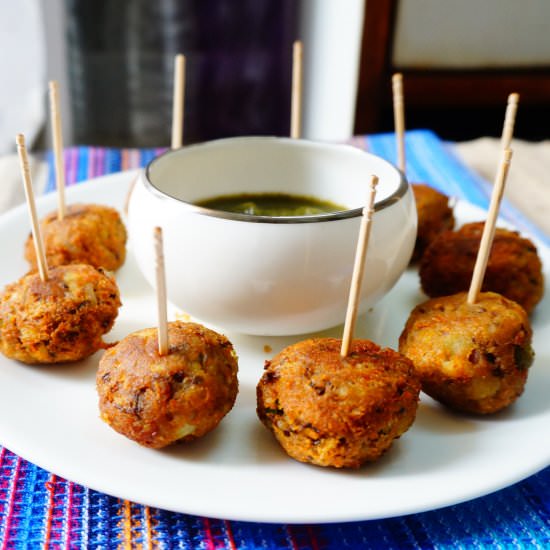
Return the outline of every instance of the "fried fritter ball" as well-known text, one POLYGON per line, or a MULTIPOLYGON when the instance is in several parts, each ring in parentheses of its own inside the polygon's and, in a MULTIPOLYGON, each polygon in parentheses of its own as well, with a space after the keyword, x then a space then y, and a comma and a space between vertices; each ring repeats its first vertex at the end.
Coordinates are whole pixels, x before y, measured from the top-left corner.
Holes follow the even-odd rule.
MULTIPOLYGON (((541 261, 531 240, 522 237, 516 232, 501 228, 496 228, 490 255, 483 283, 482 290, 496 292, 520 304, 530 314, 544 294, 544 279, 541 261)), ((457 231, 448 231, 437 237, 427 249, 421 260, 419 272, 422 289, 430 297, 449 295, 464 291, 469 288, 483 230, 483 222, 465 224, 457 231)))
MULTIPOLYGON (((76 263, 85 263, 111 271, 115 271, 125 262, 127 233, 118 211, 108 206, 92 204, 74 204, 68 206, 63 220, 59 220, 56 212, 49 213, 40 223, 48 265, 52 266, 76 263)), ((32 234, 28 238, 25 245, 25 258, 30 263, 32 270, 36 268, 36 256, 32 234)))
POLYGON ((226 337, 198 324, 176 321, 168 324, 169 352, 164 356, 158 354, 157 328, 144 329, 130 334, 105 353, 100 362, 96 380, 101 418, 116 431, 146 447, 160 448, 176 442, 189 441, 200 437, 214 429, 233 406, 238 392, 237 372, 238 368, 237 356, 230 341, 226 337))
POLYGON ((534 355, 531 345, 532 331, 527 314, 521 306, 499 294, 489 292, 480 294, 478 301, 470 306, 467 302, 467 293, 461 293, 450 296, 435 298, 417 306, 412 312, 399 339, 399 351, 410 358, 421 381, 423 391, 435 399, 456 410, 478 414, 491 414, 503 409, 511 404, 522 394, 534 355))
POLYGON ((428 245, 441 233, 454 228, 455 221, 453 210, 449 204, 449 197, 444 194, 425 184, 417 183, 413 183, 411 186, 415 197, 418 221, 418 225, 417 236, 411 262, 416 262, 421 258, 428 245))
POLYGON ((14 283, 7 285, 0 298, 0 350, 7 357, 29 364, 70 362, 82 359, 105 347, 101 337, 112 328, 120 305, 119 291, 114 280, 102 271, 84 263, 50 268, 47 281, 43 282, 37 272, 31 272, 14 283))
POLYGON ((265 364, 265 370, 257 388, 257 414, 264 425, 272 432, 287 454, 296 460, 322 466, 357 468, 367 462, 374 461, 390 448, 393 441, 404 433, 414 421, 418 404, 420 385, 411 362, 405 357, 390 349, 383 349, 368 340, 353 340, 348 357, 342 358, 340 354, 341 340, 331 338, 307 339, 286 348, 265 364))

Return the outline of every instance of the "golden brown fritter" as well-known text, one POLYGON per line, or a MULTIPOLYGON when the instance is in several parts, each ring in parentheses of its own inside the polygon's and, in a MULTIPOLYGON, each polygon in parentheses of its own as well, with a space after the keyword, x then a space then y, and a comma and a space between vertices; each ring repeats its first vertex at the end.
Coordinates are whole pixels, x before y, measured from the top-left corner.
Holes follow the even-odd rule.
POLYGON ((101 359, 97 376, 97 389, 99 396, 99 406, 102 419, 119 433, 147 447, 160 448, 175 442, 188 441, 198 438, 215 428, 233 406, 238 392, 237 358, 231 343, 226 337, 195 323, 176 321, 168 324, 169 353, 161 357, 158 352, 157 328, 150 328, 132 333, 106 352, 101 359))
MULTIPOLYGON (((104 205, 84 204, 74 204, 68 206, 64 220, 58 220, 56 212, 51 212, 40 223, 48 265, 52 266, 76 263, 85 263, 111 271, 117 270, 125 262, 127 233, 120 216, 115 209, 104 205)), ((25 257, 33 269, 36 269, 36 257, 32 233, 28 238, 25 245, 25 257)))
POLYGON ((101 337, 112 328, 120 305, 119 291, 114 280, 102 271, 84 263, 49 268, 48 280, 44 283, 37 272, 29 273, 16 282, 6 286, 0 298, 0 350, 8 357, 30 364, 67 362, 80 360, 105 347, 101 337))
MULTIPOLYGON (((544 291, 544 279, 541 262, 534 244, 528 238, 522 238, 517 232, 497 227, 483 283, 482 290, 496 292, 520 304, 529 314, 541 299, 544 291)), ((483 222, 468 223, 458 230, 443 233, 431 243, 422 258, 419 272, 422 289, 430 297, 449 295, 464 291, 469 288, 483 230, 483 222)))
POLYGON ((467 293, 461 293, 450 296, 435 298, 417 306, 412 312, 399 339, 399 351, 411 359, 422 384, 422 390, 437 400, 457 410, 480 414, 494 413, 513 403, 523 391, 533 356, 531 345, 532 332, 527 314, 518 304, 498 294, 490 292, 480 294, 477 302, 471 306, 467 302, 467 293))
POLYGON ((418 221, 418 225, 417 236, 411 262, 416 262, 421 258, 428 245, 441 233, 454 228, 455 220, 452 208, 449 204, 449 197, 444 194, 425 184, 417 183, 413 183, 411 186, 415 198, 418 221))
POLYGON ((264 373, 257 387, 257 414, 261 421, 274 435, 286 452, 294 459, 322 466, 357 468, 366 462, 376 460, 391 446, 392 442, 409 428, 415 419, 420 389, 412 364, 407 358, 390 349, 383 349, 368 340, 354 340, 347 358, 340 355, 341 340, 330 338, 304 340, 283 350, 270 361, 266 361, 264 373))

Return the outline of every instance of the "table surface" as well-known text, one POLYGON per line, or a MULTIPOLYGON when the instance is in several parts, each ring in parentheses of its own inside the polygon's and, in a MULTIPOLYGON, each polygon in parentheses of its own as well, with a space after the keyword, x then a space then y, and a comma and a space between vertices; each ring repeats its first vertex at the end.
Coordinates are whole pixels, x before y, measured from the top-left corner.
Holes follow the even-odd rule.
MULTIPOLYGON (((497 547, 550 548, 550 467, 513 486, 473 501, 429 512, 382 520, 320 525, 259 524, 178 514, 111 497, 63 479, 32 464, 0 446, 0 548, 46 547, 95 548, 125 547, 170 548, 278 548, 282 549, 321 548, 400 548, 497 547)), ((450 145, 442 143, 431 132, 415 131, 407 133, 408 175, 412 181, 424 180, 446 192, 486 207, 491 188, 479 175, 491 180, 499 155, 499 141, 485 138, 471 142, 450 145), (441 170, 438 174, 429 163, 435 158, 441 170), (468 180, 469 186, 464 190, 456 182, 468 180)), ((550 227, 547 217, 549 195, 545 179, 550 167, 550 143, 531 144, 514 142, 515 154, 503 212, 512 222, 549 243, 550 227)), ((65 161, 68 184, 116 171, 142 166, 160 150, 117 150, 89 147, 66 149, 65 161)), ((4 183, 0 203, 1 212, 23 201, 16 158, 0 158, 0 174, 4 183)), ((353 138, 353 143, 393 161, 394 145, 390 135, 353 138)), ((53 189, 54 183, 48 160, 36 156, 33 164, 34 184, 38 193, 53 189)))

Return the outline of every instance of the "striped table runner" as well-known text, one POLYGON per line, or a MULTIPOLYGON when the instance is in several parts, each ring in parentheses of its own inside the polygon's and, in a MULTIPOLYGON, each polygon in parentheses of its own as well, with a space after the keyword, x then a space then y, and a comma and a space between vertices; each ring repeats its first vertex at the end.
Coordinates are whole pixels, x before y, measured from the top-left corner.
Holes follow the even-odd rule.
MULTIPOLYGON (((466 166, 460 160, 452 151, 452 145, 443 143, 433 132, 425 130, 416 130, 407 133, 405 142, 407 165, 407 177, 410 182, 424 182, 444 193, 453 197, 467 201, 487 210, 492 190, 492 185, 480 177, 466 166)), ((500 212, 501 216, 523 233, 528 234, 550 247, 550 236, 544 232, 504 198, 501 205, 500 212)), ((363 148, 392 162, 396 162, 396 150, 395 137, 393 133, 370 136, 358 136, 353 138, 351 143, 359 147, 363 148)), ((495 165, 495 175, 499 168, 495 165)))
MULTIPOLYGON (((169 512, 108 496, 63 479, 32 464, 0 446, 0 550, 7 548, 106 548, 259 549, 303 550, 308 549, 451 548, 550 548, 550 467, 513 486, 476 500, 435 511, 384 520, 317 525, 260 524, 199 517, 169 512)), ((446 193, 483 206, 487 205, 491 187, 467 169, 432 132, 414 131, 407 134, 408 177, 412 181, 424 181, 446 193)), ((104 174, 143 166, 162 150, 113 149, 93 147, 75 147, 66 150, 65 159, 68 186, 104 174)), ((392 161, 396 158, 393 135, 355 137, 352 142, 392 161)), ((528 231, 548 244, 549 239, 507 204, 502 213, 519 228, 528 231)), ((52 173, 46 187, 51 191, 55 185, 52 173)))

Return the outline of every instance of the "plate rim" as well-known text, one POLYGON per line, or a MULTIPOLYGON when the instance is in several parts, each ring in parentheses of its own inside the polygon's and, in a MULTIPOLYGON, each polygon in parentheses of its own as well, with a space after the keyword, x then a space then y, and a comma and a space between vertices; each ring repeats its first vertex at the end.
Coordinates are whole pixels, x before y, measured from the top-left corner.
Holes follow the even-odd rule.
MULTIPOLYGON (((57 467, 52 456, 44 460, 35 452, 31 452, 17 441, 4 441, 4 436, 0 432, 0 439, 6 448, 37 466, 89 488, 115 497, 127 499, 142 504, 181 513, 241 521, 277 523, 335 523, 347 521, 360 521, 393 517, 434 510, 474 499, 507 487, 542 470, 550 464, 550 448, 548 455, 530 463, 528 467, 519 470, 515 476, 510 476, 504 481, 487 485, 483 491, 464 490, 462 496, 450 498, 443 495, 425 505, 394 507, 392 512, 371 513, 363 514, 359 511, 355 514, 333 510, 329 513, 312 512, 305 509, 301 516, 290 516, 285 512, 265 514, 260 507, 241 513, 234 507, 221 506, 217 503, 208 510, 204 506, 191 509, 183 509, 179 507, 167 506, 162 497, 148 498, 136 497, 135 491, 111 491, 101 483, 91 483, 77 479, 82 476, 67 475, 67 469, 57 467)), ((92 194, 89 184, 101 187, 105 185, 129 185, 135 170, 102 176, 67 188, 68 200, 75 196, 92 194)), ((25 215, 26 205, 22 204, 0 215, 0 225, 14 223, 12 219, 25 215)), ((37 203, 43 211, 55 200, 52 193, 37 198, 37 203)), ((545 258, 545 270, 548 266, 549 250, 537 240, 533 239, 545 258)), ((292 469, 316 468, 311 466, 297 463, 292 469)), ((467 204, 478 211, 485 212, 480 208, 458 200, 457 204, 467 204)), ((2 355, 0 363, 4 360, 2 355)))

